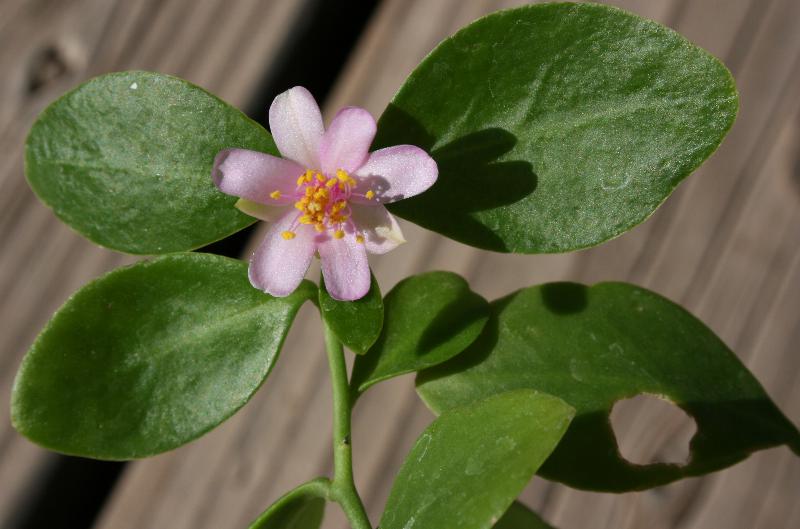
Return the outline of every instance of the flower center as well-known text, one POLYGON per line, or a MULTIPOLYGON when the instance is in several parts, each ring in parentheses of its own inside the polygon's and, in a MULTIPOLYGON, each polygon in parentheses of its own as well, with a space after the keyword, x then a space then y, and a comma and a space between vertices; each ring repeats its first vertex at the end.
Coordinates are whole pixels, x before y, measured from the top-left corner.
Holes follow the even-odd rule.
MULTIPOLYGON (((329 177, 318 171, 309 169, 298 177, 294 207, 300 211, 299 223, 313 226, 317 232, 322 233, 329 230, 333 231, 333 238, 340 239, 344 237, 346 227, 352 227, 351 212, 348 201, 356 182, 346 171, 339 169, 334 176, 329 177)), ((292 231, 287 231, 282 234, 284 239, 291 240, 296 234, 292 231)), ((359 243, 363 242, 363 236, 357 232, 356 239, 359 243)))

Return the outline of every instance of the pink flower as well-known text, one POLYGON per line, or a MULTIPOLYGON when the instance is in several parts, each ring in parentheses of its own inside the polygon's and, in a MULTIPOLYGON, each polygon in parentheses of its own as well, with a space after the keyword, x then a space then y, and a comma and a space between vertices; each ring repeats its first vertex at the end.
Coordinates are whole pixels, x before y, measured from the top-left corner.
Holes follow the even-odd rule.
POLYGON ((354 300, 363 297, 370 289, 370 274, 366 253, 384 254, 405 241, 396 221, 383 204, 414 196, 428 189, 436 181, 438 170, 435 161, 420 148, 408 144, 368 152, 376 131, 376 122, 366 110, 350 106, 339 111, 326 132, 319 108, 312 95, 304 87, 295 87, 275 97, 269 111, 270 131, 283 158, 244 149, 225 149, 216 156, 212 173, 213 181, 223 193, 240 197, 236 206, 245 213, 272 223, 264 240, 250 259, 249 278, 253 286, 275 296, 285 296, 293 292, 302 280, 316 252, 319 256, 326 287, 333 298, 344 300, 354 300))

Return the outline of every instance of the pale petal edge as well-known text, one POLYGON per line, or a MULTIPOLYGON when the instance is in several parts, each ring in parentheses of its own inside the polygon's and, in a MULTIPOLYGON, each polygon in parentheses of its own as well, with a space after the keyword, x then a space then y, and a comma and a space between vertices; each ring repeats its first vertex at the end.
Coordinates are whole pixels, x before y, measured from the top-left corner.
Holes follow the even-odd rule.
POLYGON ((438 167, 435 161, 423 150, 418 147, 410 145, 401 145, 382 149, 371 153, 366 163, 354 173, 359 181, 352 201, 362 203, 375 202, 388 203, 411 197, 422 193, 434 184, 438 176, 438 167), (366 197, 370 195, 374 195, 372 199, 366 197))

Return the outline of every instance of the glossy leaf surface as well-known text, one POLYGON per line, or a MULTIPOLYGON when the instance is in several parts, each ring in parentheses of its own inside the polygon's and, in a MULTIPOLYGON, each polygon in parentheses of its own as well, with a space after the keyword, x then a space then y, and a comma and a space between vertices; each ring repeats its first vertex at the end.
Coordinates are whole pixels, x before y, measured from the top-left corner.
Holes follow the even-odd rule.
POLYGON ((357 358, 354 365, 351 386, 361 392, 379 381, 432 366, 448 360, 465 349, 477 338, 488 319, 488 304, 485 299, 471 290, 465 280, 454 273, 437 271, 410 277, 397 284, 385 297, 383 330, 378 340, 366 354, 357 358))
POLYGON ((553 3, 509 9, 486 16, 444 41, 415 69, 381 117, 375 147, 409 143, 430 151, 440 167, 438 181, 427 193, 389 205, 393 213, 462 242, 490 250, 523 253, 563 252, 595 245, 623 233, 647 218, 686 176, 715 150, 736 118, 738 98, 732 77, 718 60, 668 28, 615 8, 594 4, 553 3))
POLYGON ((178 78, 149 72, 119 72, 94 78, 58 99, 41 114, 32 128, 26 144, 26 175, 31 186, 41 200, 64 222, 89 239, 105 247, 134 254, 157 254, 194 249, 236 232, 255 221, 232 206, 238 198, 220 193, 212 183, 211 170, 215 155, 224 148, 237 147, 277 154, 272 138, 263 128, 239 111, 202 89, 178 78))
POLYGON ((327 485, 316 486, 319 482, 309 482, 287 493, 265 511, 250 525, 248 529, 318 529, 322 524, 326 501, 319 494, 317 490, 327 485))
POLYGON ((535 513, 519 502, 515 501, 497 523, 493 527, 493 529, 555 529, 546 523, 535 513))
POLYGON ((720 469, 740 461, 756 450, 786 443, 800 454, 800 434, 768 398, 760 384, 716 335, 683 308, 652 292, 625 283, 603 283, 590 287, 572 283, 555 283, 524 289, 492 303, 492 316, 480 338, 466 351, 448 363, 423 373, 418 378, 418 393, 436 411, 462 406, 496 393, 518 388, 531 388, 557 396, 576 408, 576 416, 566 435, 539 473, 543 476, 579 488, 613 491, 637 490, 720 469), (696 422, 698 430, 691 443, 691 457, 687 465, 656 464, 641 466, 630 464, 621 457, 608 417, 615 402, 642 393, 660 395, 684 409, 696 422))
POLYGON ((465 407, 444 412, 420 436, 397 475, 379 526, 383 529, 431 528, 476 529, 491 527, 493 521, 500 518, 556 445, 566 429, 574 410, 559 399, 529 390, 517 390, 493 396, 465 407))
POLYGON ((380 334, 383 323, 383 302, 379 286, 376 279, 372 275, 370 290, 365 296, 355 301, 340 301, 331 297, 325 287, 323 277, 320 278, 319 297, 319 304, 322 317, 340 341, 351 350, 357 354, 364 354, 375 342, 380 334))
POLYGON ((12 398, 12 420, 17 429, 33 441, 58 452, 103 459, 131 459, 157 454, 189 442, 218 425, 246 403, 271 370, 287 332, 300 305, 317 294, 315 285, 305 281, 295 293, 285 298, 273 298, 254 289, 248 281, 246 263, 208 254, 175 254, 116 270, 82 288, 55 314, 26 355, 17 377, 12 398))

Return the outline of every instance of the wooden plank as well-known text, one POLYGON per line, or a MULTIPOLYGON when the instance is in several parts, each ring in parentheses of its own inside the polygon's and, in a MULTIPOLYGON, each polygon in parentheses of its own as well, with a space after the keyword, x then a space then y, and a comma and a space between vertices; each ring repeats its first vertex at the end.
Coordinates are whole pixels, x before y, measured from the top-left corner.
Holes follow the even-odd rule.
MULTIPOLYGON (((176 74, 211 89, 225 99, 240 106, 251 100, 252 92, 273 61, 273 54, 285 39, 303 4, 289 0, 266 2, 243 0, 232 6, 221 0, 197 3, 186 0, 124 2, 101 0, 75 0, 59 2, 34 2, 11 0, 0 5, 0 61, 5 75, 0 80, 0 95, 5 103, 0 109, 0 149, 9 155, 0 162, 0 240, 4 251, 0 255, 0 310, 5 338, 0 346, 0 393, 9 395, 13 377, 23 353, 55 309, 80 285, 108 270, 133 259, 98 248, 68 229, 34 198, 22 175, 23 141, 36 115, 44 106, 72 86, 93 75, 112 70, 147 69, 176 74)), ((52 456, 29 443, 10 428, 7 405, 0 407, 0 480, 6 493, 0 496, 0 527, 11 521, 52 456)))
MULTIPOLYGON (((797 154, 796 105, 789 87, 797 86, 796 69, 788 68, 800 50, 791 22, 798 18, 793 1, 715 0, 706 2, 622 0, 614 3, 673 26, 726 61, 735 72, 742 94, 742 110, 737 124, 722 149, 645 225, 606 245, 582 253, 557 256, 513 256, 480 252, 404 223, 408 244, 372 264, 385 290, 405 275, 441 267, 465 274, 480 292, 492 298, 526 284, 561 279, 592 281, 611 279, 633 280, 687 304, 741 354, 788 415, 798 423, 797 392, 798 360, 791 347, 797 343, 798 281, 796 190, 787 184, 797 154)), ((328 381, 315 315, 306 308, 292 332, 276 369, 261 392, 235 418, 199 441, 177 451, 132 465, 97 527, 103 528, 166 527, 201 529, 205 527, 241 526, 291 486, 330 470, 328 381)), ((784 448, 765 452, 731 470, 649 491, 620 495, 589 494, 537 479, 523 497, 560 527, 777 527, 800 516, 793 497, 800 479, 800 467, 784 448)), ((378 115, 409 71, 443 37, 478 16, 516 2, 392 0, 383 3, 326 107, 327 116, 345 104, 361 105, 378 115)), ((354 429, 356 477, 373 521, 378 520, 394 474, 411 444, 431 418, 414 395, 410 377, 375 386, 357 406, 354 429)), ((658 442, 680 433, 681 423, 661 424, 661 419, 633 410, 623 427, 636 452, 651 452, 652 430, 660 431, 658 442)), ((325 527, 346 527, 337 507, 331 507, 325 527)))

